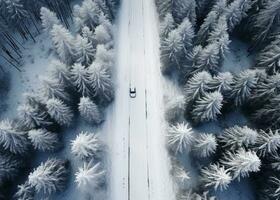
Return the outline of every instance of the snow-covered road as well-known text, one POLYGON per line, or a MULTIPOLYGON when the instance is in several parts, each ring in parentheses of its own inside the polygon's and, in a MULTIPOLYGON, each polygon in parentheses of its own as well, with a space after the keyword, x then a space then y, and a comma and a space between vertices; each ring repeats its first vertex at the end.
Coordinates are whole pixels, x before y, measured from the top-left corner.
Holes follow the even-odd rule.
POLYGON ((116 96, 115 101, 108 114, 108 119, 105 125, 105 129, 109 140, 109 146, 111 167, 110 174, 109 200, 171 200, 175 199, 172 183, 169 173, 169 159, 164 145, 165 141, 163 114, 163 92, 162 79, 160 71, 159 43, 158 24, 155 6, 153 0, 123 0, 121 8, 118 26, 117 47, 116 90, 116 96), (137 97, 133 99, 129 97, 129 86, 136 87, 137 91, 137 97))

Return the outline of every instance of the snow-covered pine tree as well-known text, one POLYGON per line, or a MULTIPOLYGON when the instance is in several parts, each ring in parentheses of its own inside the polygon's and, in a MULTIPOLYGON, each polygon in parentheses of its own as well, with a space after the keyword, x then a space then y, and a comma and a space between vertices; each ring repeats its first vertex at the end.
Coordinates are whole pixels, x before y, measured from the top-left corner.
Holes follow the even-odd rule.
POLYGON ((42 94, 40 94, 44 101, 51 98, 57 98, 62 100, 66 102, 69 102, 70 100, 69 94, 65 91, 65 86, 61 84, 60 79, 56 79, 55 77, 47 76, 43 77, 40 77, 41 84, 40 93, 42 94))
POLYGON ((228 31, 228 27, 226 19, 227 18, 223 15, 221 16, 217 19, 217 24, 216 22, 213 26, 213 30, 210 31, 208 36, 207 43, 213 43, 220 40, 220 38, 224 36, 228 31))
POLYGON ((91 123, 98 124, 100 124, 103 120, 103 116, 100 111, 97 105, 88 97, 81 97, 80 100, 78 107, 80 114, 85 120, 91 123))
POLYGON ((256 144, 257 139, 258 135, 258 132, 252 129, 247 126, 243 126, 243 127, 235 125, 235 126, 232 127, 224 130, 223 134, 218 137, 219 141, 222 144, 223 148, 228 148, 233 151, 238 149, 242 147, 247 148, 251 146, 256 144))
POLYGON ((52 60, 50 64, 50 76, 53 77, 54 80, 58 80, 58 83, 65 87, 65 88, 70 87, 72 86, 70 72, 70 70, 68 66, 60 61, 55 59, 56 60, 52 60))
POLYGON ((263 198, 266 200, 274 199, 277 200, 280 198, 280 180, 279 175, 275 174, 277 175, 273 175, 269 177, 268 182, 268 188, 266 188, 264 192, 266 197, 267 197, 267 199, 263 198))
POLYGON ((191 104, 192 103, 200 97, 204 95, 209 89, 209 84, 212 79, 212 77, 208 72, 204 71, 192 75, 194 76, 188 80, 184 87, 184 92, 187 104, 191 104))
POLYGON ((183 66, 181 70, 182 78, 183 79, 182 82, 185 83, 189 78, 193 76, 193 74, 191 73, 193 70, 193 66, 196 66, 200 55, 203 49, 201 45, 196 45, 198 46, 194 46, 192 50, 187 54, 186 53, 185 60, 185 64, 181 65, 183 66))
POLYGON ((22 184, 17 186, 17 191, 14 196, 15 199, 20 200, 34 200, 35 196, 35 191, 33 187, 28 183, 28 181, 22 184))
POLYGON ((94 32, 90 30, 90 28, 86 26, 84 26, 81 31, 81 33, 82 37, 88 39, 88 42, 89 40, 92 44, 94 48, 96 46, 96 42, 94 36, 94 32))
POLYGON ((24 154, 28 150, 29 142, 25 133, 25 132, 20 131, 15 129, 13 124, 12 121, 8 120, 2 120, 0 123, 0 147, 5 150, 15 154, 24 154))
POLYGON ((114 51, 113 49, 109 49, 109 50, 105 47, 106 46, 102 44, 98 44, 96 47, 95 62, 101 63, 105 63, 111 68, 113 67, 114 63, 114 51))
POLYGON ((90 79, 94 97, 96 97, 100 103, 105 103, 105 104, 112 101, 114 97, 114 89, 112 80, 111 76, 111 72, 107 64, 95 60, 90 66, 89 69, 90 79))
POLYGON ((34 148, 41 151, 52 151, 56 149, 58 147, 59 141, 57 134, 49 131, 45 129, 34 129, 29 131, 28 132, 28 137, 30 140, 34 148))
POLYGON ((176 196, 176 199, 179 200, 216 200, 216 197, 214 196, 210 196, 208 191, 200 193, 201 194, 196 193, 191 190, 181 190, 181 192, 180 190, 176 196))
POLYGON ((55 24, 60 24, 60 22, 57 17, 56 13, 55 13, 51 11, 47 8, 45 7, 41 7, 40 12, 41 17, 40 15, 40 17, 42 22, 42 26, 45 32, 46 31, 48 33, 50 32, 55 24))
POLYGON ((65 28, 61 25, 54 24, 52 29, 50 33, 51 33, 51 36, 56 52, 61 60, 65 63, 69 65, 73 64, 73 63, 75 59, 75 51, 74 38, 66 28, 65 28))
POLYGON ((195 154, 197 156, 201 158, 205 158, 210 156, 215 153, 215 152, 217 148, 217 144, 216 137, 212 134, 204 134, 204 133, 199 135, 195 138, 194 143, 192 149, 192 150, 195 154))
POLYGON ((278 129, 274 131, 273 132, 270 128, 268 131, 260 130, 259 133, 256 144, 256 148, 258 153, 261 157, 264 157, 268 155, 277 155, 277 151, 280 146, 280 134, 278 129))
POLYGON ((274 155, 272 155, 268 157, 271 168, 276 171, 280 171, 280 155, 278 154, 274 155))
POLYGON ((200 54, 198 54, 196 59, 192 67, 191 74, 194 74, 201 71, 205 71, 204 70, 209 72, 212 74, 217 74, 219 71, 219 65, 221 60, 220 51, 220 44, 217 40, 217 42, 211 43, 201 50, 200 54))
POLYGON ((45 162, 46 163, 41 163, 34 171, 29 174, 28 179, 28 184, 35 189, 36 193, 52 194, 53 193, 58 191, 62 191, 65 188, 67 179, 68 172, 67 167, 67 162, 66 160, 56 159, 50 159, 45 162))
POLYGON ((177 122, 183 115, 185 111, 185 98, 182 91, 180 89, 176 84, 172 83, 165 86, 169 87, 165 90, 169 92, 164 96, 165 114, 165 119, 170 123, 177 122))
POLYGON ((253 40, 254 47, 256 47, 265 43, 271 36, 279 31, 278 28, 280 24, 280 1, 274 0, 270 0, 266 1, 263 8, 261 8, 259 12, 255 16, 254 22, 253 25, 253 30, 254 35, 253 40))
POLYGON ((89 66, 93 60, 94 58, 95 51, 93 47, 93 44, 86 38, 84 38, 79 35, 76 37, 75 48, 75 53, 76 61, 77 63, 81 63, 82 65, 89 66))
POLYGON ((78 158, 84 160, 89 160, 93 159, 95 160, 100 158, 103 151, 102 150, 103 146, 104 146, 101 141, 98 137, 98 135, 94 133, 84 132, 82 132, 75 138, 76 139, 71 141, 71 150, 72 154, 76 156, 78 158))
POLYGON ((266 103, 272 98, 279 94, 280 94, 280 73, 276 73, 275 75, 269 76, 262 79, 256 86, 256 88, 250 99, 253 103, 254 104, 262 105, 265 103, 266 103))
POLYGON ((227 96, 232 89, 232 86, 231 86, 233 82, 233 75, 229 72, 221 72, 223 73, 219 73, 215 76, 212 79, 209 83, 209 87, 211 91, 218 91, 225 97, 227 96))
POLYGON ((21 164, 16 158, 6 153, 1 152, 0 157, 0 185, 3 185, 4 182, 8 180, 10 180, 16 176, 19 170, 19 168, 21 164))
POLYGON ((97 25, 99 25, 99 16, 100 16, 102 12, 96 2, 92 0, 84 0, 81 6, 75 5, 73 11, 74 19, 74 23, 78 32, 79 31, 85 26, 87 26, 92 30, 94 30, 97 25))
POLYGON ((70 125, 73 118, 73 114, 70 108, 66 105, 61 100, 54 98, 50 99, 46 102, 46 104, 47 110, 49 114, 58 124, 63 126, 64 125, 68 126, 70 125))
POLYGON ((174 18, 177 23, 181 23, 185 18, 188 18, 194 27, 196 24, 196 1, 194 0, 184 1, 186 0, 172 0, 169 2, 172 2, 172 14, 174 18))
POLYGON ((168 72, 173 66, 180 67, 180 63, 184 52, 184 42, 182 36, 179 32, 178 29, 174 29, 169 33, 167 38, 166 38, 162 41, 161 50, 161 58, 164 63, 166 69, 163 69, 164 72, 168 72))
POLYGON ((52 123, 49 118, 47 112, 41 109, 40 108, 38 105, 32 105, 28 103, 25 103, 21 105, 17 108, 18 114, 17 118, 19 127, 21 127, 21 129, 28 130, 38 127, 43 126, 47 126, 52 124, 52 123))
POLYGON ((89 70, 84 66, 81 64, 77 63, 73 65, 70 74, 71 72, 71 76, 73 83, 73 84, 78 90, 78 92, 80 92, 82 96, 92 96, 93 90, 91 84, 91 80, 89 70))
POLYGON ((207 93, 203 96, 196 100, 194 105, 192 111, 191 110, 192 119, 197 123, 214 120, 216 120, 219 114, 220 116, 221 112, 222 105, 223 99, 223 97, 221 93, 217 91, 211 93, 207 93))
POLYGON ((178 27, 177 29, 178 29, 179 34, 180 34, 184 44, 184 50, 186 51, 186 55, 187 54, 189 50, 193 48, 193 41, 195 34, 193 26, 187 17, 186 17, 178 27))
POLYGON ((269 44, 262 50, 258 54, 256 58, 256 67, 263 69, 265 69, 269 74, 273 74, 279 72, 280 72, 280 34, 278 34, 278 35, 274 37, 273 41, 269 44))
POLYGON ((173 160, 172 158, 171 170, 170 172, 172 177, 173 177, 176 183, 179 188, 184 189, 188 185, 191 178, 189 174, 181 163, 175 158, 173 160))
POLYGON ((231 183, 232 179, 231 174, 230 176, 229 170, 226 170, 224 166, 220 166, 219 164, 210 164, 209 166, 202 169, 201 172, 201 181, 203 185, 203 187, 212 187, 216 190, 220 190, 222 191, 227 189, 229 184, 231 183))
POLYGON ((208 12, 211 8, 213 3, 216 3, 208 0, 198 0, 200 1, 196 1, 197 7, 196 6, 197 18, 199 22, 201 20, 199 19, 204 19, 208 12))
POLYGON ((235 27, 240 23, 243 18, 247 17, 247 13, 252 6, 254 2, 255 1, 249 0, 234 0, 236 1, 232 1, 227 7, 225 11, 225 14, 226 16, 229 29, 230 32, 232 32, 235 27))
POLYGON ((235 76, 234 77, 231 94, 231 98, 233 98, 234 102, 234 103, 236 106, 240 106, 247 102, 250 97, 251 97, 252 93, 252 92, 256 87, 258 79, 257 79, 256 75, 256 71, 250 70, 246 70, 244 71, 243 71, 239 74, 235 76))
POLYGON ((227 170, 231 172, 232 178, 240 180, 240 178, 248 177, 250 172, 256 172, 260 171, 261 161, 254 151, 248 150, 247 152, 245 149, 241 148, 235 152, 227 151, 220 162, 221 164, 225 166, 227 170))
POLYGON ((280 105, 279 107, 280 101, 280 95, 278 95, 270 99, 270 101, 264 105, 261 109, 257 110, 255 114, 254 115, 255 120, 256 120, 261 123, 266 123, 269 127, 279 129, 280 127, 280 105))
POLYGON ((227 1, 225 0, 218 0, 215 4, 212 9, 208 14, 200 28, 197 34, 197 39, 196 44, 203 45, 201 46, 206 46, 207 44, 207 40, 209 36, 210 32, 212 32, 213 31, 216 24, 217 24, 217 20, 218 20, 222 13, 224 13, 227 3, 227 1))
POLYGON ((120 4, 120 0, 107 0, 108 7, 110 8, 112 15, 113 13, 113 17, 114 19, 117 15, 118 8, 120 4))
POLYGON ((94 34, 95 41, 96 39, 97 44, 107 44, 112 41, 111 35, 110 34, 106 28, 103 24, 98 25, 95 29, 94 34))
POLYGON ((105 182, 106 175, 106 171, 103 169, 102 168, 100 163, 99 162, 95 164, 94 165, 93 161, 91 161, 87 163, 85 162, 82 167, 81 166, 75 174, 75 177, 76 175, 75 181, 77 185, 78 189, 80 189, 82 191, 91 193, 93 189, 95 189, 101 187, 105 182))
POLYGON ((192 128, 190 127, 188 123, 182 122, 184 123, 178 123, 175 125, 170 125, 167 130, 167 144, 170 150, 174 152, 175 154, 179 153, 183 153, 184 151, 189 152, 191 149, 191 147, 193 144, 194 139, 193 132, 192 128))
POLYGON ((173 17, 171 13, 167 13, 163 20, 160 24, 160 36, 162 41, 167 38, 170 32, 175 29, 175 22, 173 17))

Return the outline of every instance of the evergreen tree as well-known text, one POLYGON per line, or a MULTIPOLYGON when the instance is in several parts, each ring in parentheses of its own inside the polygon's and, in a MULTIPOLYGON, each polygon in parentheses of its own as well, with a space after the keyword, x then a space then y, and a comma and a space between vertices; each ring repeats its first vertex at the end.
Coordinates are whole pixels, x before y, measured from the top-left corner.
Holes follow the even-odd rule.
POLYGON ((234 0, 236 1, 232 1, 228 6, 225 11, 226 19, 227 17, 227 22, 229 27, 229 31, 232 32, 235 27, 240 23, 243 18, 247 17, 247 13, 251 8, 253 4, 253 1, 251 0, 234 0))
POLYGON ((274 38, 274 40, 261 51, 258 54, 256 60, 256 67, 263 69, 267 69, 266 70, 269 74, 273 74, 279 72, 280 72, 280 34, 274 38))
POLYGON ((166 39, 171 31, 175 29, 175 22, 172 15, 173 14, 167 13, 163 20, 160 24, 160 34, 161 40, 162 40, 166 39))
POLYGON ((96 45, 96 41, 95 40, 93 31, 91 31, 89 27, 85 26, 82 28, 82 29, 81 33, 83 38, 85 38, 92 43, 93 47, 97 46, 96 45))
POLYGON ((82 132, 75 138, 76 139, 71 141, 71 150, 72 154, 73 154, 80 159, 84 160, 88 160, 93 159, 95 160, 100 158, 101 156, 103 145, 99 138, 98 138, 97 134, 85 132, 82 132))
POLYGON ((18 173, 20 164, 21 164, 19 161, 12 156, 2 152, 0 155, 0 185, 3 185, 4 182, 8 180, 10 180, 15 177, 16 174, 18 173))
POLYGON ((27 152, 29 144, 25 133, 15 129, 14 126, 11 121, 7 120, 2 120, 0 123, 0 147, 7 151, 8 151, 15 154, 22 154, 27 152))
POLYGON ((182 122, 184 123, 178 123, 175 125, 170 125, 168 129, 167 138, 167 142, 169 147, 175 154, 179 153, 183 153, 183 151, 189 152, 191 150, 191 146, 193 143, 194 139, 193 132, 191 127, 189 127, 189 125, 190 124, 182 122))
POLYGON ((110 34, 106 28, 103 24, 98 25, 95 29, 94 34, 94 39, 96 40, 97 44, 107 44, 112 41, 112 38, 110 34))
POLYGON ((75 175, 76 176, 75 181, 77 184, 78 189, 82 190, 83 191, 91 193, 91 192, 94 188, 98 188, 102 186, 103 185, 105 181, 105 177, 106 173, 102 168, 100 163, 95 164, 94 165, 92 161, 88 163, 84 163, 83 167, 80 167, 78 170, 75 175))
POLYGON ((28 181, 23 184, 19 185, 18 185, 16 194, 14 195, 15 199, 20 200, 34 200, 35 196, 35 191, 33 187, 28 183, 28 181))
POLYGON ((191 190, 181 190, 176 196, 177 200, 216 200, 216 197, 214 196, 210 196, 208 191, 204 192, 203 192, 200 194, 196 193, 191 190))
POLYGON ((53 99, 49 99, 46 104, 49 115, 55 120, 58 124, 63 125, 69 126, 70 125, 73 118, 73 114, 70 108, 65 105, 62 101, 58 99, 52 98, 53 99))
POLYGON ((241 127, 236 125, 230 128, 224 130, 224 133, 218 137, 220 142, 221 142, 223 147, 225 148, 229 148, 231 150, 236 150, 242 147, 247 148, 253 145, 255 145, 257 140, 258 134, 256 131, 246 126, 241 127))
POLYGON ((222 191, 227 189, 232 180, 232 178, 228 170, 225 169, 224 166, 220 166, 219 164, 210 164, 210 166, 202 169, 201 172, 201 180, 204 187, 214 187, 215 190, 220 190, 222 191))
POLYGON ((111 12, 113 16, 113 18, 116 18, 118 9, 120 4, 120 0, 106 0, 109 8, 110 8, 111 12))
POLYGON ((80 92, 82 96, 91 96, 92 94, 91 78, 90 75, 88 68, 80 64, 77 63, 73 65, 70 74, 71 72, 71 77, 74 85, 78 90, 78 92, 80 92))
POLYGON ((187 17, 186 17, 178 27, 178 31, 181 36, 182 39, 184 44, 184 50, 185 50, 187 54, 188 52, 193 46, 193 40, 195 35, 193 26, 187 17))
POLYGON ((239 181, 240 179, 241 178, 248 177, 250 172, 258 172, 260 169, 261 164, 261 160, 258 157, 255 152, 249 150, 247 151, 242 148, 240 149, 234 153, 229 151, 225 154, 223 158, 220 162, 225 166, 227 170, 231 172, 232 176, 233 179, 238 178, 239 181))
POLYGON ((208 14, 200 28, 197 34, 197 44, 199 44, 203 46, 206 46, 207 44, 207 40, 209 36, 210 32, 212 32, 214 29, 220 16, 223 14, 227 5, 227 1, 225 0, 218 0, 215 4, 212 9, 208 14))
POLYGON ((280 106, 279 108, 280 100, 280 95, 278 95, 274 97, 260 109, 256 111, 256 112, 254 115, 255 120, 258 122, 263 123, 261 124, 267 123, 269 126, 277 129, 280 128, 280 106))
POLYGON ((81 115, 85 120, 91 123, 98 124, 99 124, 103 121, 103 117, 97 105, 87 97, 81 97, 80 100, 79 106, 78 108, 81 115))
POLYGON ((255 16, 253 25, 254 31, 254 35, 253 39, 254 47, 258 46, 262 44, 268 40, 271 36, 279 31, 278 29, 280 22, 280 1, 271 0, 267 0, 269 1, 266 1, 264 7, 260 9, 260 11, 255 16))
POLYGON ((91 30, 94 30, 95 28, 99 23, 99 16, 100 16, 102 11, 100 9, 96 2, 91 0, 84 0, 81 6, 76 5, 73 10, 74 20, 75 25, 77 30, 80 31, 84 26, 88 26, 91 30))
POLYGON ((164 96, 165 114, 165 119, 170 123, 172 123, 178 121, 183 115, 185 111, 185 98, 182 92, 178 87, 176 84, 172 83, 173 84, 167 85, 169 87, 165 90, 169 92, 164 96))
POLYGON ((46 163, 41 163, 34 171, 29 174, 28 179, 28 184, 30 184, 30 186, 35 188, 36 193, 40 193, 42 192, 45 194, 51 194, 58 191, 62 191, 65 188, 66 184, 68 171, 66 168, 67 161, 58 159, 50 159, 45 162, 46 163))
POLYGON ((91 86, 93 90, 93 94, 100 102, 104 103, 112 101, 112 100, 114 97, 114 89, 111 76, 111 73, 107 65, 103 63, 95 61, 90 65, 89 69, 91 84, 91 86))
POLYGON ((90 65, 94 58, 95 51, 91 42, 86 38, 84 38, 79 35, 78 35, 76 39, 75 48, 75 52, 76 62, 81 63, 81 64, 86 66, 90 65))
POLYGON ((61 80, 53 77, 47 76, 49 77, 40 77, 41 85, 42 83, 40 90, 43 100, 45 100, 53 98, 57 98, 65 101, 68 102, 70 101, 70 98, 68 94, 65 90, 65 89, 64 85, 61 84, 61 80))
POLYGON ((178 23, 182 22, 183 19, 188 18, 193 25, 194 27, 196 24, 196 1, 194 0, 184 1, 186 0, 177 0, 173 1, 171 0, 173 5, 172 12, 173 15, 176 22, 178 23))
POLYGON ((271 176, 270 176, 268 180, 269 180, 268 187, 264 192, 265 192, 265 196, 269 197, 266 199, 273 199, 278 200, 280 197, 280 179, 278 175, 273 175, 271 176))
POLYGON ((52 29, 55 24, 58 25, 60 24, 60 22, 57 17, 55 13, 51 11, 47 8, 45 7, 41 7, 40 12, 41 18, 40 16, 42 23, 42 25, 45 31, 49 33, 52 29))
POLYGON ((192 114, 192 118, 195 122, 199 123, 200 122, 215 120, 217 119, 217 116, 221 114, 222 103, 223 101, 223 97, 220 92, 216 91, 211 93, 206 93, 205 96, 200 97, 195 103, 194 107, 191 113, 192 114))
POLYGON ((172 160, 172 164, 171 173, 172 177, 174 178, 177 185, 182 189, 184 189, 188 184, 191 178, 189 174, 178 160, 172 160))
POLYGON ((220 59, 221 61, 220 52, 220 46, 219 42, 215 42, 208 45, 204 48, 201 50, 200 54, 197 55, 196 62, 192 65, 193 68, 191 73, 194 74, 196 73, 204 70, 210 72, 211 74, 215 74, 218 73, 219 69, 220 59))
POLYGON ((100 44, 99 43, 96 47, 95 62, 107 64, 108 66, 112 68, 114 64, 115 57, 114 56, 114 50, 110 49, 109 51, 105 46, 106 45, 100 44))
POLYGON ((209 84, 212 79, 212 77, 208 72, 204 71, 197 73, 191 78, 190 78, 184 87, 186 101, 188 104, 191 103, 196 100, 200 97, 204 95, 209 89, 209 84))
POLYGON ((247 102, 250 97, 251 97, 253 89, 255 89, 257 84, 257 82, 256 71, 250 70, 247 70, 243 71, 238 75, 235 76, 233 82, 231 94, 231 96, 234 100, 234 104, 237 106, 240 106, 247 102))
POLYGON ((209 157, 210 155, 214 154, 217 148, 217 144, 215 136, 211 134, 200 134, 194 141, 193 148, 193 152, 194 152, 196 156, 203 158, 209 157))
POLYGON ((59 85, 61 85, 65 87, 65 88, 70 87, 72 86, 71 81, 71 77, 69 67, 65 64, 61 62, 58 60, 52 60, 50 66, 51 70, 50 71, 50 75, 54 80, 58 80, 59 85))
POLYGON ((256 88, 254 92, 251 97, 251 100, 253 104, 257 104, 262 105, 265 103, 267 103, 270 99, 274 97, 280 93, 280 74, 278 73, 276 74, 262 79, 256 86, 256 88))
POLYGON ((61 60, 65 63, 69 65, 73 64, 75 55, 74 49, 75 50, 74 42, 74 38, 67 29, 60 25, 55 24, 52 29, 51 32, 51 36, 56 52, 61 60))
POLYGON ((232 90, 233 77, 231 73, 229 72, 222 72, 224 73, 219 73, 215 76, 213 78, 209 83, 209 88, 213 91, 218 91, 225 96, 232 90))
POLYGON ((42 126, 47 126, 52 124, 52 123, 49 118, 47 112, 43 110, 38 106, 40 105, 33 104, 33 107, 31 104, 27 103, 24 104, 18 107, 17 112, 18 110, 18 122, 21 128, 22 128, 25 130, 30 130, 30 129, 42 126))
POLYGON ((176 66, 179 67, 183 55, 184 49, 184 42, 182 36, 179 32, 178 29, 173 29, 169 34, 167 38, 162 41, 161 50, 161 58, 166 66, 169 68, 172 66, 176 66))
POLYGON ((218 18, 217 23, 216 22, 213 26, 213 30, 210 31, 209 34, 207 41, 209 43, 213 43, 220 40, 224 35, 228 33, 228 27, 226 19, 226 17, 222 15, 218 18))
POLYGON ((34 148, 41 151, 51 151, 55 150, 58 146, 59 142, 58 136, 54 133, 47 131, 49 130, 43 129, 33 129, 28 132, 28 137, 30 140, 34 148))
POLYGON ((272 154, 277 155, 277 151, 280 146, 280 135, 279 130, 272 131, 270 128, 268 131, 260 130, 257 140, 256 144, 256 148, 260 156, 263 157, 267 156, 272 154))

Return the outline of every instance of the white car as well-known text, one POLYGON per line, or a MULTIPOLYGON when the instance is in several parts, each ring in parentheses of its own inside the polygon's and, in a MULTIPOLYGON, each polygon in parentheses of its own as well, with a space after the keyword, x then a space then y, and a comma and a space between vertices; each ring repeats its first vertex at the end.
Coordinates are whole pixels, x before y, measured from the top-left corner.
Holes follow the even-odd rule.
POLYGON ((136 98, 136 88, 134 87, 130 87, 129 93, 131 98, 136 98))

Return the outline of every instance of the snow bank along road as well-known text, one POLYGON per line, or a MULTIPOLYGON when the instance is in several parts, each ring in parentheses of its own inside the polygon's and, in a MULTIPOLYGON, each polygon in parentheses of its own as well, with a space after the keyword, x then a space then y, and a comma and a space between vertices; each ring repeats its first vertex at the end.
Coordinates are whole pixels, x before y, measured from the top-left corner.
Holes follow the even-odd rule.
POLYGON ((164 145, 165 138, 163 123, 163 90, 160 69, 159 44, 158 24, 155 6, 153 0, 123 0, 121 8, 118 27, 119 29, 117 45, 116 92, 116 98, 108 117, 105 127, 108 133, 111 159, 110 182, 109 200, 171 200, 175 199, 173 191, 172 182, 169 176, 169 162, 164 145), (129 98, 129 86, 136 87, 137 91, 137 98, 129 98))

